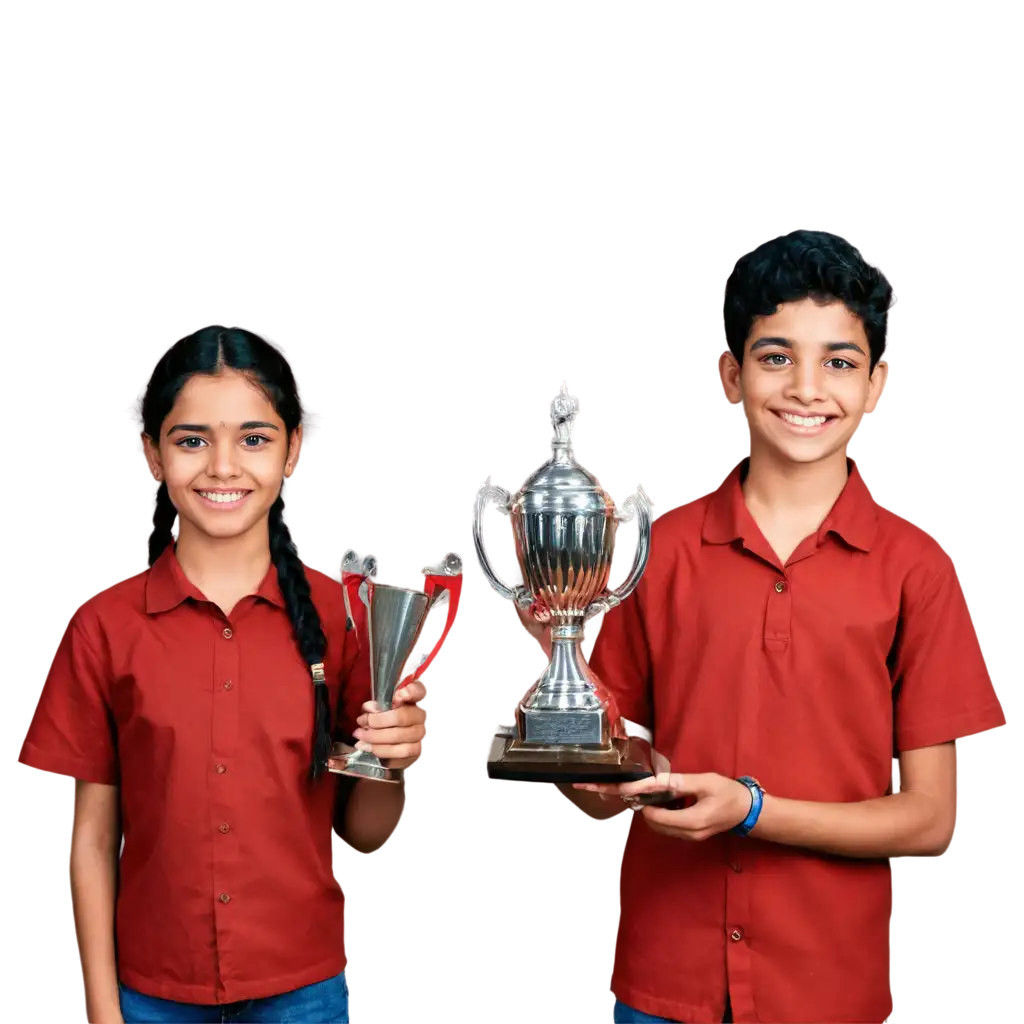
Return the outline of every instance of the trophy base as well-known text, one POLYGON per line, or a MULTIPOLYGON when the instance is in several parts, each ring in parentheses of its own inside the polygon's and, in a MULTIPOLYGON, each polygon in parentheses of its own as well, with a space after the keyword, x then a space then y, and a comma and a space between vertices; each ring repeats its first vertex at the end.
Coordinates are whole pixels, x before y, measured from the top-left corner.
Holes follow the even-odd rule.
POLYGON ((612 737, 612 750, 588 748, 577 745, 528 747, 517 743, 515 733, 510 729, 495 734, 488 760, 488 774, 490 778, 514 781, 567 783, 583 782, 604 783, 625 783, 646 778, 654 775, 646 745, 632 742, 628 737, 612 737))
POLYGON ((376 755, 363 751, 355 750, 342 744, 335 744, 330 755, 333 760, 343 763, 343 767, 328 768, 329 772, 350 777, 390 783, 399 783, 403 777, 403 770, 399 768, 387 768, 376 755))

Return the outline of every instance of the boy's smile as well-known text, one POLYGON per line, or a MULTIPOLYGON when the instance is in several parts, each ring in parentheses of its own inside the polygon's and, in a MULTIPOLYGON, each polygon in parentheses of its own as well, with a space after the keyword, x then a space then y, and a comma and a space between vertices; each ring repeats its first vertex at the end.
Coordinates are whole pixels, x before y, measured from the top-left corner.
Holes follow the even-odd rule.
POLYGON ((751 453, 772 453, 790 463, 813 463, 845 450, 864 413, 873 411, 884 386, 887 366, 880 361, 871 372, 869 345, 862 321, 838 300, 820 302, 809 298, 780 305, 772 315, 757 318, 745 343, 742 366, 730 352, 720 358, 720 372, 728 400, 743 404, 751 432, 751 453))
POLYGON ((774 410, 776 414, 798 434, 804 436, 811 436, 821 432, 827 426, 836 420, 835 416, 821 414, 811 415, 795 410, 774 410))

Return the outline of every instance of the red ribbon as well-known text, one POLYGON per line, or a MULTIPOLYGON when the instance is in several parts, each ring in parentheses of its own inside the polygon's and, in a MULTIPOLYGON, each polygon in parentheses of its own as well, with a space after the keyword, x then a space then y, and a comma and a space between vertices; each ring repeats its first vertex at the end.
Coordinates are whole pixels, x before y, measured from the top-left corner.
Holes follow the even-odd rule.
POLYGON ((411 679, 418 679, 435 658, 448 635, 454 622, 460 599, 463 578, 461 574, 452 576, 442 574, 426 576, 424 589, 429 599, 437 590, 447 590, 449 594, 449 606, 446 624, 440 638, 431 652, 412 675, 411 679))

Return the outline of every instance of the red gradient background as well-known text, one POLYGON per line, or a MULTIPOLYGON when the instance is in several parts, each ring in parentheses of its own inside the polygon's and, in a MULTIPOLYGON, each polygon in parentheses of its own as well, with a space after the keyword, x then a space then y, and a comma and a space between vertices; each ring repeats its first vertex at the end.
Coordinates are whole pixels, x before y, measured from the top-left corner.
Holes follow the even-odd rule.
MULTIPOLYGON (((132 444, 117 416, 127 383, 164 336, 203 317, 494 316, 713 316, 719 268, 727 251, 787 221, 1024 221, 1024 141, 1019 130, 1024 20, 1017 12, 873 11, 486 12, 230 11, 0 12, 0 324, 4 352, 0 409, 7 441, 1 543, 4 574, 2 740, 13 750, 60 618, 75 600, 138 559, 139 485, 132 444)), ((403 965, 417 971, 602 970, 612 901, 607 858, 420 858, 358 860, 350 866, 356 967, 388 969, 399 920, 403 965), (521 895, 550 881, 538 936, 521 895)), ((901 1021, 1016 1021, 1024 995, 1013 949, 1024 907, 1024 871, 1004 868, 902 870, 896 884, 894 979, 901 1021)), ((3 821, 0 1017, 10 1022, 76 1020, 78 988, 61 882, 69 808, 67 783, 16 774, 10 759, 0 771, 3 821)), ((1024 728, 1024 687, 1015 639, 1023 552, 1017 534, 1022 483, 1012 471, 983 478, 951 471, 935 475, 928 500, 903 479, 886 482, 893 505, 928 523, 957 559, 1009 720, 992 742, 1018 743, 1024 728)), ((495 655, 464 635, 449 656, 460 677, 495 655)))

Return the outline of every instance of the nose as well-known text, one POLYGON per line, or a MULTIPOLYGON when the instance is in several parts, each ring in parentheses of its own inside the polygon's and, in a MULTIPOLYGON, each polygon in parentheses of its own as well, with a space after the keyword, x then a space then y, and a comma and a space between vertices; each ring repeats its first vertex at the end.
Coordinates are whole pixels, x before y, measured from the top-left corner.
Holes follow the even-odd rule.
POLYGON ((794 365, 787 383, 786 396, 806 405, 823 400, 827 397, 824 384, 825 370, 814 360, 802 360, 794 365))
POLYGON ((211 444, 209 449, 210 453, 208 471, 210 476, 219 480, 229 480, 240 475, 240 467, 237 447, 232 438, 221 438, 211 444))

